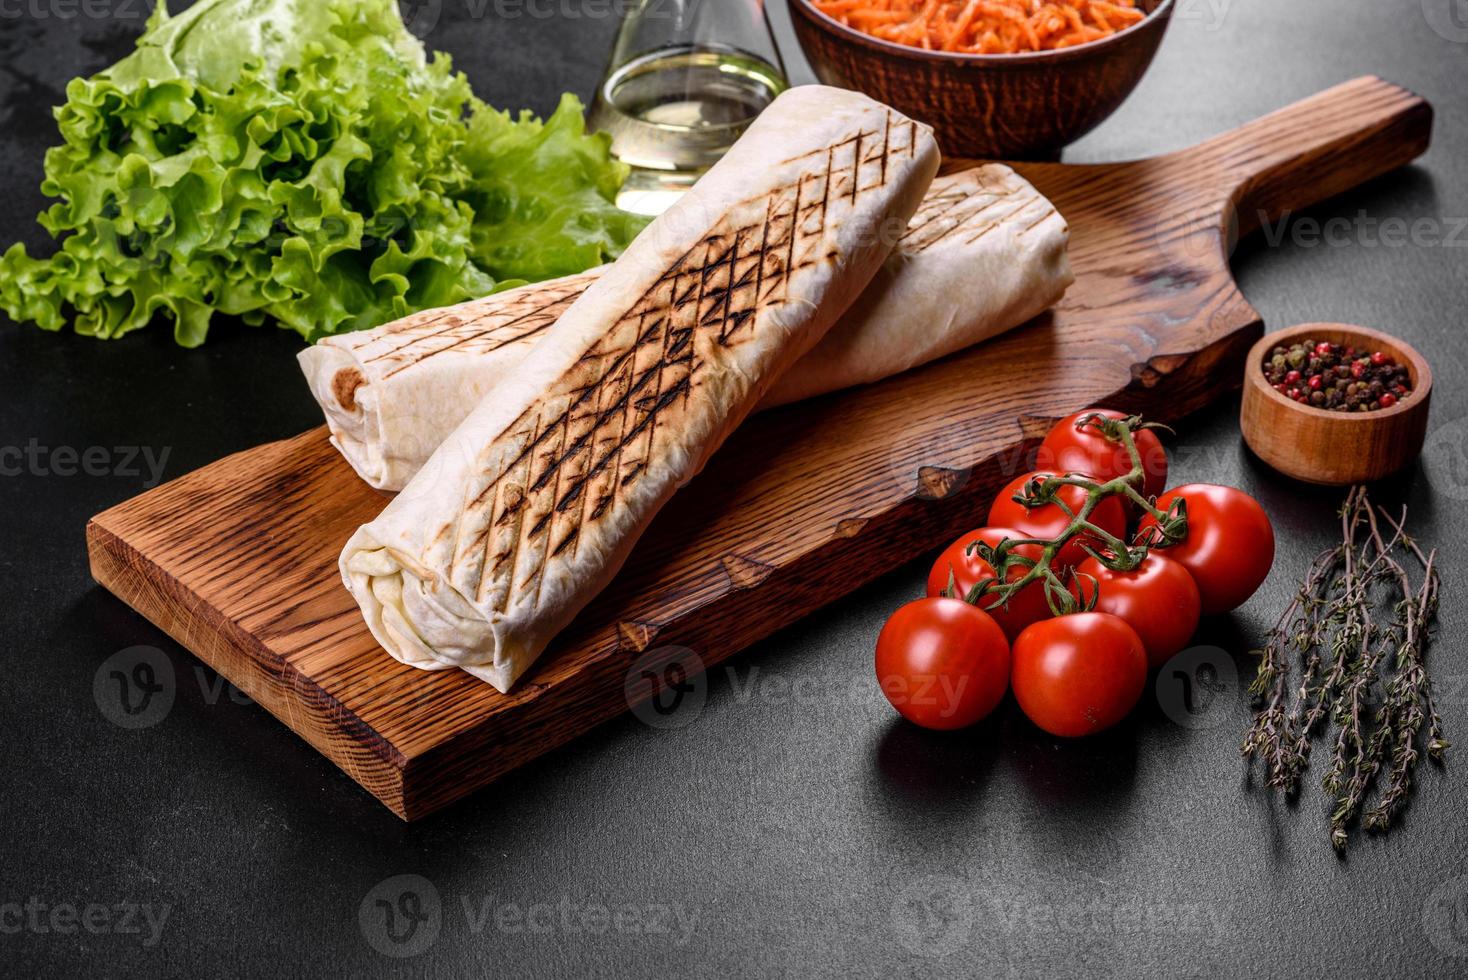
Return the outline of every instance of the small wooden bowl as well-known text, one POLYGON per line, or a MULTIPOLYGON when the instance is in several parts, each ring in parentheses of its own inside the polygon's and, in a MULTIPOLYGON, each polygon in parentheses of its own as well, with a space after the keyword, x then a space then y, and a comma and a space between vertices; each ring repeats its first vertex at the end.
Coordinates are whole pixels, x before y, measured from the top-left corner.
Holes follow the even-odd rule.
POLYGON ((1401 340, 1376 330, 1344 324, 1318 323, 1295 326, 1266 336, 1253 345, 1246 363, 1240 428, 1247 444, 1266 464, 1291 477, 1312 484, 1341 486, 1373 481, 1403 469, 1420 455, 1426 434, 1433 380, 1430 367, 1418 352, 1401 340), (1407 367, 1413 393, 1390 408, 1371 412, 1337 412, 1303 405, 1274 390, 1263 373, 1264 359, 1273 348, 1306 339, 1353 345, 1359 349, 1380 350, 1407 367))
POLYGON ((934 128, 944 153, 954 156, 989 159, 1056 159, 1063 147, 1080 138, 1112 114, 1133 91, 1148 68, 1169 25, 1175 0, 1141 0, 1140 7, 1149 13, 1145 20, 1108 38, 1071 48, 1009 55, 980 55, 925 50, 882 40, 845 26, 815 9, 808 0, 787 0, 797 37, 817 77, 825 84, 859 90, 934 128))

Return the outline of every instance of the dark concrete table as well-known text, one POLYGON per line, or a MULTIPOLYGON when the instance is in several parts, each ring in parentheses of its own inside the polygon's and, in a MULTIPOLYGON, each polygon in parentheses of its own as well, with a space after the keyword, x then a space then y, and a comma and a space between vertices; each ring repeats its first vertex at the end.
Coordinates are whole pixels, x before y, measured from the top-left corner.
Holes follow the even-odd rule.
MULTIPOLYGON (((1249 713, 1237 682, 1183 713, 1166 689, 1118 732, 1078 745, 1043 738, 1011 708, 971 733, 938 739, 901 724, 869 687, 871 646, 885 614, 921 590, 921 561, 747 652, 712 677, 702 715, 671 731, 622 719, 422 825, 404 826, 295 736, 88 579, 81 531, 87 516, 142 489, 152 459, 166 478, 319 422, 294 366, 295 336, 276 330, 219 329, 202 351, 178 351, 163 329, 109 344, 0 325, 0 446, 104 448, 105 476, 63 476, 40 464, 0 479, 0 651, 5 663, 0 745, 0 972, 7 976, 392 975, 783 975, 1459 975, 1468 971, 1468 768, 1459 758, 1444 773, 1425 766, 1406 822, 1386 839, 1363 838, 1343 861, 1325 843, 1325 801, 1313 790, 1290 808, 1250 784, 1237 749, 1249 713), (158 647, 173 676, 171 711, 148 728, 120 728, 94 682, 108 657, 133 646, 158 647), (412 941, 395 946, 410 924, 408 891, 423 899, 412 941), (403 963, 378 950, 420 954, 403 963)), ((1425 94, 1439 109, 1436 146, 1420 164, 1297 218, 1278 242, 1248 241, 1235 257, 1244 292, 1276 327, 1307 320, 1358 321, 1402 334, 1427 354, 1438 371, 1431 450, 1421 467, 1382 492, 1407 501, 1424 540, 1449 547, 1468 538, 1468 401, 1462 319, 1468 288, 1468 7, 1458 1, 1181 0, 1178 21, 1147 81, 1118 115, 1067 155, 1078 162, 1130 157, 1183 146, 1358 74, 1375 72, 1425 94), (1437 239, 1387 245, 1376 229, 1397 217, 1440 229, 1437 239), (1335 218, 1330 243, 1312 244, 1312 230, 1335 218)), ((67 79, 100 69, 130 48, 144 2, 79 6, 53 0, 0 1, 0 240, 39 243, 40 166, 67 79)), ((563 88, 589 96, 614 29, 601 4, 556 0, 509 4, 416 3, 431 45, 447 50, 494 105, 549 110, 563 88)), ((1202 641, 1224 648, 1238 671, 1308 561, 1330 539, 1337 494, 1294 486, 1251 460, 1239 441, 1233 400, 1183 426, 1174 452, 1177 478, 1240 484, 1267 504, 1281 536, 1280 560, 1266 589, 1235 616, 1206 626, 1202 641)), ((1448 592, 1434 658, 1449 735, 1468 739, 1467 634, 1459 552, 1443 559, 1448 592)), ((786 34, 793 74, 809 78, 786 34)))

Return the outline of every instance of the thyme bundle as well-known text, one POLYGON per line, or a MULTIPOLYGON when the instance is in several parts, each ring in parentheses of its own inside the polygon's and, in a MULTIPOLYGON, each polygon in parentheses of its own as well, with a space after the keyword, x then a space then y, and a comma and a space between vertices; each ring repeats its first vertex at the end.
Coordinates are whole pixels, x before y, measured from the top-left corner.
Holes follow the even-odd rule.
POLYGON ((1435 551, 1426 553, 1405 530, 1406 510, 1397 518, 1371 504, 1365 487, 1353 488, 1339 513, 1343 541, 1316 557, 1295 597, 1267 637, 1250 691, 1259 710, 1241 746, 1245 758, 1261 762, 1270 788, 1296 795, 1309 764, 1312 745, 1331 723, 1331 763, 1322 785, 1334 801, 1329 828, 1331 843, 1339 852, 1348 844, 1348 829, 1357 819, 1367 831, 1385 831, 1405 807, 1423 740, 1427 756, 1440 764, 1448 747, 1424 663, 1438 609, 1439 581, 1435 551), (1300 681, 1291 685, 1291 661, 1299 661, 1300 681), (1420 578, 1415 583, 1406 564, 1416 565, 1420 578))

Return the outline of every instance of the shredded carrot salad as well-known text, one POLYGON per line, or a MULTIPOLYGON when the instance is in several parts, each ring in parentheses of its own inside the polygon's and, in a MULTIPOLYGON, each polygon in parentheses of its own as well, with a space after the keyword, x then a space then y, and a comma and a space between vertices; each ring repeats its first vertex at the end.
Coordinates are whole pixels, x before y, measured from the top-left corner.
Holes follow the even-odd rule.
POLYGON ((809 0, 815 8, 847 26, 888 41, 933 50, 983 54, 1008 54, 1073 47, 1113 35, 1145 19, 1146 14, 1137 8, 1135 0, 809 0))

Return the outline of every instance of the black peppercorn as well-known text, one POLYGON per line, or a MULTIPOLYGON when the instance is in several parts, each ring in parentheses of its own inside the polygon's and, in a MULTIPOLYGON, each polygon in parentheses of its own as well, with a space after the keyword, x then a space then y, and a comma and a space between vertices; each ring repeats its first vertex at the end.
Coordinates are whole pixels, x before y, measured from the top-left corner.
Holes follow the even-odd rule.
POLYGON ((1316 407, 1340 411, 1372 411, 1391 406, 1411 394, 1410 375, 1406 367, 1384 353, 1307 339, 1301 343, 1274 346, 1262 365, 1267 381, 1287 397, 1316 407))

